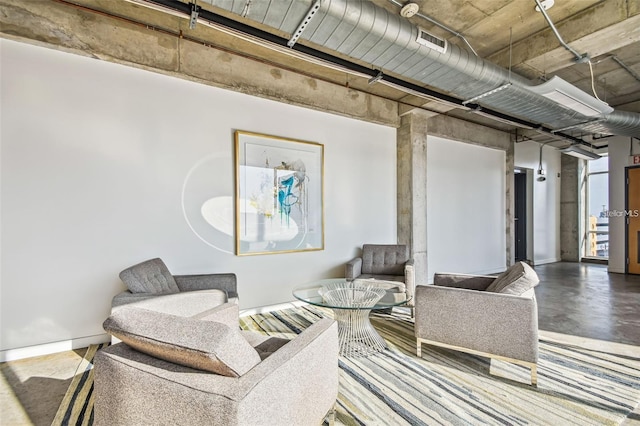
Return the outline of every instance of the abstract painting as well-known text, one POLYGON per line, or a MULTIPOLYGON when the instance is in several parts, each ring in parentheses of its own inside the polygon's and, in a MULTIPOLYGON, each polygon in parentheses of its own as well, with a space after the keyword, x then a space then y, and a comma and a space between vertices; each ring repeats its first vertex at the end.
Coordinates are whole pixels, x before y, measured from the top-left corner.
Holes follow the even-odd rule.
POLYGON ((236 182, 235 206, 236 218, 236 255, 248 255, 282 253, 299 251, 322 250, 324 246, 323 177, 324 148, 322 144, 236 130, 235 137, 236 182))

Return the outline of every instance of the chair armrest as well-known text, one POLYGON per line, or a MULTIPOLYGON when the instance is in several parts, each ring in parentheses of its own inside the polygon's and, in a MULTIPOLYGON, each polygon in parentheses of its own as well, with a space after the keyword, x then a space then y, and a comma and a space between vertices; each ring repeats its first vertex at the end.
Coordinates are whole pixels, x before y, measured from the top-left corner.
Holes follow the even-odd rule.
POLYGON ((419 338, 531 362, 536 362, 538 354, 538 314, 535 293, 531 290, 520 296, 448 287, 418 285, 416 291, 415 335, 419 338))
POLYGON ((230 302, 232 303, 225 303, 208 310, 192 316, 191 318, 206 321, 212 321, 225 324, 234 329, 239 329, 239 307, 237 303, 230 302))
POLYGON ((238 297, 237 288, 237 282, 236 275, 232 273, 226 273, 222 274, 212 274, 190 275, 179 275, 173 276, 181 292, 212 289, 218 289, 226 291, 228 298, 238 297))
POLYGON ((318 424, 335 403, 338 393, 338 382, 339 376, 338 357, 339 347, 338 343, 337 322, 328 318, 323 318, 310 326, 255 367, 239 378, 239 393, 243 399, 239 424, 262 424, 261 419, 280 419, 280 424, 307 424, 313 419, 318 419, 318 424))
POLYGON ((349 281, 353 280, 362 274, 362 257, 357 257, 346 263, 345 268, 345 278, 349 281))
POLYGON ((167 362, 139 352, 122 343, 110 346, 98 352, 95 358, 95 390, 100 396, 95 402, 96 417, 101 419, 100 424, 308 424, 312 418, 319 424, 326 413, 334 405, 338 392, 338 348, 337 325, 332 319, 322 319, 306 329, 298 336, 239 378, 226 377, 167 362), (153 389, 153 397, 141 399, 140 395, 148 395, 149 389, 153 389))
POLYGON ((484 290, 497 278, 494 276, 446 273, 436 273, 434 276, 434 285, 467 289, 474 290, 484 290))

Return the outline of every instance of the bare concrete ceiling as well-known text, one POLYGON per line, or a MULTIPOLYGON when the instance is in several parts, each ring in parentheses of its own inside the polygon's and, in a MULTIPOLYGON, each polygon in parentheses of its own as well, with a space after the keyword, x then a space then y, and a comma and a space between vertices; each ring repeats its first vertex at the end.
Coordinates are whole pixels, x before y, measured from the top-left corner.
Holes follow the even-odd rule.
MULTIPOLYGON (((556 75, 573 84, 592 96, 594 88, 599 97, 617 109, 640 113, 640 0, 555 0, 555 4, 547 12, 565 42, 581 54, 588 54, 591 59, 592 72, 588 63, 577 63, 574 56, 561 45, 542 14, 535 10, 535 0, 414 0, 420 7, 420 12, 464 36, 478 55, 527 78, 542 82, 556 75)), ((418 16, 409 19, 415 24, 466 49, 462 39, 418 16)), ((387 0, 371 0, 376 4, 396 13, 401 9, 396 3, 409 3, 387 0)), ((464 116, 470 114, 452 110, 451 115, 464 116)), ((530 132, 525 132, 535 139, 541 139, 530 132)))
MULTIPOLYGON (((415 0, 421 14, 446 26, 464 36, 479 56, 536 82, 542 82, 556 75, 573 84, 588 94, 593 94, 593 87, 599 97, 615 108, 623 111, 640 112, 640 0, 557 0, 548 13, 563 38, 574 50, 591 58, 593 81, 588 63, 576 63, 574 56, 561 45, 542 15, 535 11, 535 0, 415 0)), ((366 77, 359 77, 332 69, 237 38, 200 24, 192 31, 183 15, 178 27, 181 34, 209 41, 213 46, 289 70, 324 81, 399 102, 401 112, 417 107, 454 116, 502 130, 513 131, 514 127, 467 111, 412 95, 400 90, 379 84, 369 85, 366 77)), ((128 27, 127 19, 148 25, 147 28, 175 28, 175 18, 122 0, 41 0, 24 3, 24 12, 17 0, 0 0, 21 13, 35 13, 46 5, 60 5, 43 14, 46 23, 48 14, 77 5, 124 19, 120 25, 128 27)), ((54 30, 41 30, 27 24, 24 16, 25 27, 18 29, 6 24, 2 31, 67 47, 54 30)), ((409 18, 411 22, 452 43, 469 50, 461 38, 417 15, 409 18)), ((400 0, 369 0, 395 14, 408 2, 400 0)), ((90 48, 91 40, 85 38, 80 48, 88 54, 103 56, 98 46, 90 48)), ((237 19, 242 19, 207 4, 207 0, 197 0, 198 6, 237 19)), ((544 139, 532 132, 519 133, 540 141, 544 139)), ((123 44, 112 56, 117 59, 121 49, 130 49, 123 44)), ((132 41, 116 39, 115 46, 132 41)), ((245 19, 244 23, 260 28, 258 24, 245 19)), ((97 39, 110 35, 101 33, 97 39)), ((191 0, 179 0, 187 5, 191 0)), ((266 0, 251 0, 255 4, 266 0)), ((290 34, 276 34, 288 38, 290 34)))
MULTIPOLYGON (((535 11, 535 0, 450 0, 446 1, 426 0, 416 0, 422 13, 442 23, 464 35, 480 56, 504 67, 509 67, 509 53, 511 45, 511 64, 513 71, 528 78, 542 81, 556 75, 572 83, 587 93, 592 93, 590 70, 588 63, 576 63, 572 54, 560 45, 541 13, 535 11)), ((615 108, 629 111, 640 112, 640 81, 612 57, 616 57, 640 77, 640 0, 556 0, 554 6, 547 11, 565 42, 580 53, 591 57, 597 95, 615 108)), ((452 43, 464 46, 460 39, 419 17, 412 17, 412 21, 447 39, 452 43)), ((388 0, 372 0, 388 9, 400 9, 388 0)))
MULTIPOLYGON (((574 55, 562 46, 542 14, 535 10, 536 0, 414 0, 419 7, 419 14, 410 18, 411 22, 452 43, 469 50, 462 38, 434 24, 431 20, 437 21, 465 38, 479 56, 529 79, 541 83, 557 75, 591 95, 595 94, 615 108, 623 111, 640 112, 640 0, 557 0, 547 12, 565 42, 581 55, 588 55, 592 63, 578 63, 574 55)), ((422 99, 379 85, 367 86, 365 81, 354 79, 350 82, 353 87, 416 106, 438 111, 505 130, 514 128, 468 112, 435 105, 422 99)), ((402 5, 410 2, 391 0, 369 0, 393 13, 399 13, 402 5)), ((305 72, 332 79, 331 73, 313 66, 302 65, 305 72)), ((279 61, 278 56, 271 53, 269 59, 279 61)), ((533 132, 527 132, 539 141, 533 132)))

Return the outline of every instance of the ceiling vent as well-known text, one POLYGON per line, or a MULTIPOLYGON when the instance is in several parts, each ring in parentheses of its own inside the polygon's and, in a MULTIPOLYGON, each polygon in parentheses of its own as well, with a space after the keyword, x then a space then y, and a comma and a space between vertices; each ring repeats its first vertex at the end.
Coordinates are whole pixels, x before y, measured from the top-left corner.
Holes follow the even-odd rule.
POLYGON ((439 38, 427 32, 421 28, 418 28, 418 35, 416 39, 416 42, 431 49, 435 50, 441 53, 445 53, 447 46, 447 41, 439 38))
POLYGON ((537 86, 531 87, 530 90, 556 102, 561 105, 588 117, 592 117, 613 112, 615 110, 604 102, 589 95, 557 76, 555 76, 548 81, 537 86))

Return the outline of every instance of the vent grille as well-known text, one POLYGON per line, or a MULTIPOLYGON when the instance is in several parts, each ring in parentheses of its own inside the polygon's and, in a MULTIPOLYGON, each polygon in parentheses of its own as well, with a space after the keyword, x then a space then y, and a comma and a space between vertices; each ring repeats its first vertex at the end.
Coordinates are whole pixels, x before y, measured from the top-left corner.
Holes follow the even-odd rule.
POLYGON ((442 53, 445 53, 447 46, 447 41, 439 38, 427 32, 421 28, 418 28, 418 35, 416 41, 420 44, 442 53))

